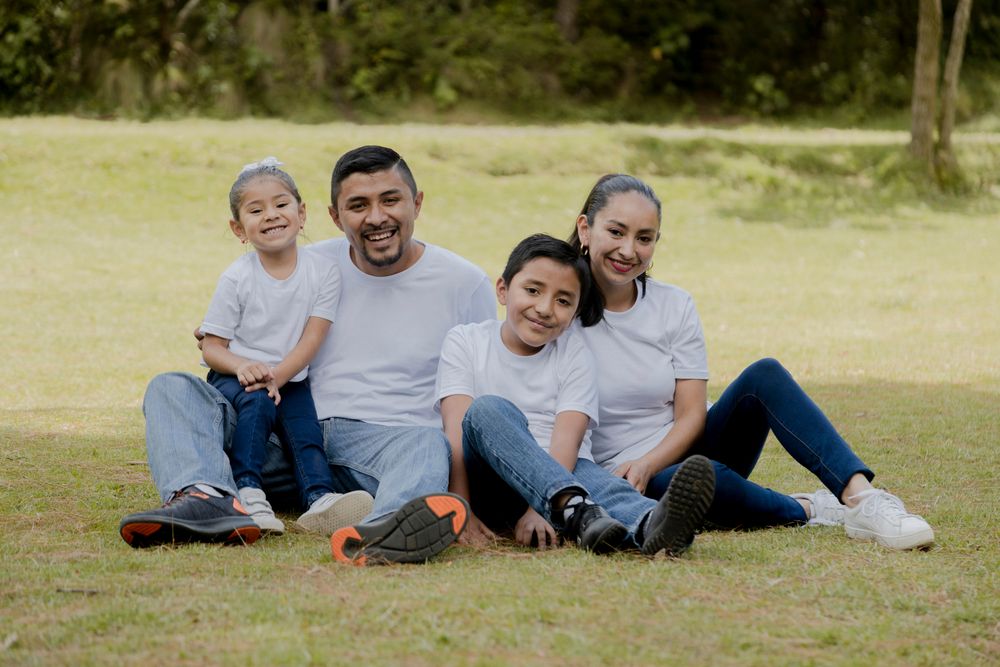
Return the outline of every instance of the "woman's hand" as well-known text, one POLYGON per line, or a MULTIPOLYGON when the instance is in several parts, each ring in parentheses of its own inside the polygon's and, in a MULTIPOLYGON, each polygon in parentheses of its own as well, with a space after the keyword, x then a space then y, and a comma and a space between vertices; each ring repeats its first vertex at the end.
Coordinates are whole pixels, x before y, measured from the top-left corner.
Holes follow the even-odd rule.
POLYGON ((529 507, 515 525, 515 537, 517 542, 525 546, 536 546, 541 550, 556 546, 557 542, 556 532, 546 520, 533 509, 529 507))
POLYGON ((475 547, 481 547, 493 542, 496 540, 496 536, 477 516, 470 512, 466 528, 458 538, 458 543, 475 547))
POLYGON ((613 471, 614 476, 622 477, 640 493, 644 493, 650 479, 657 471, 653 469, 651 465, 642 459, 638 459, 624 462, 613 471))

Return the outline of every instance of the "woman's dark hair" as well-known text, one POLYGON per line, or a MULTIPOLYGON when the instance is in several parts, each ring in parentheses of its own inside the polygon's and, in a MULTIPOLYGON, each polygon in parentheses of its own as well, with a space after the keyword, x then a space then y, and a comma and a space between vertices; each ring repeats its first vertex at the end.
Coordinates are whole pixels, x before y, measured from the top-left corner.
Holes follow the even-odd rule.
POLYGON ((581 286, 579 301, 576 314, 584 327, 592 326, 603 320, 604 300, 600 291, 593 286, 589 263, 584 257, 567 242, 545 234, 535 234, 520 241, 511 252, 501 277, 506 285, 510 285, 512 279, 530 261, 537 258, 549 258, 561 264, 572 267, 576 273, 581 286))
MULTIPOLYGON (((598 179, 587 197, 579 215, 585 216, 589 227, 593 226, 596 215, 607 206, 611 198, 616 195, 632 192, 637 193, 646 198, 655 205, 657 213, 657 221, 661 221, 662 209, 660 201, 650 186, 636 177, 626 174, 607 174, 598 179)), ((568 240, 569 244, 579 253, 584 253, 576 226, 568 240)), ((643 272, 638 278, 642 286, 642 295, 645 296, 647 273, 643 272)), ((593 288, 599 291, 599 287, 595 283, 593 288)))
POLYGON ((357 173, 371 174, 395 168, 415 197, 418 190, 412 173, 404 159, 393 149, 375 145, 368 145, 353 149, 344 154, 337 162, 332 172, 331 179, 331 204, 336 208, 342 182, 351 175, 357 173))

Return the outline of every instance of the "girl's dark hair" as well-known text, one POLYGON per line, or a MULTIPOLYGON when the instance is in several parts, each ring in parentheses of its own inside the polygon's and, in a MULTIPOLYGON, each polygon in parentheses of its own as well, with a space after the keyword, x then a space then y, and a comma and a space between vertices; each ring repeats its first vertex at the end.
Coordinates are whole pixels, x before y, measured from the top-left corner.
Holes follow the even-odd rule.
MULTIPOLYGON (((662 209, 660 201, 650 186, 636 177, 626 174, 606 174, 597 181, 586 199, 579 215, 585 216, 589 227, 593 226, 596 215, 607 206, 613 195, 635 192, 646 198, 655 205, 657 213, 657 221, 661 221, 662 209)), ((579 253, 583 254, 583 248, 575 225, 573 231, 568 240, 569 244, 579 253)), ((645 296, 647 273, 643 272, 638 278, 642 288, 642 295, 645 296)), ((599 291, 599 287, 595 283, 593 287, 599 291)))
POLYGON ((589 263, 584 257, 567 242, 545 234, 535 234, 520 241, 511 252, 501 277, 506 285, 510 285, 512 279, 530 261, 537 258, 549 258, 561 264, 572 267, 576 273, 581 286, 580 297, 576 313, 584 327, 592 326, 603 320, 604 298, 600 291, 593 286, 589 263))

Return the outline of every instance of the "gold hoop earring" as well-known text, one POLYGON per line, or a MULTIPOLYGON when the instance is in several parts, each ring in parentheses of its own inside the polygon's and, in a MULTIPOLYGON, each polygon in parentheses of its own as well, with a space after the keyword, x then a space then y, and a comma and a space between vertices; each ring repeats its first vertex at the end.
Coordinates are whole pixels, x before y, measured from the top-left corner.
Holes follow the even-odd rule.
POLYGON ((581 257, 585 258, 589 257, 589 247, 582 244, 580 252, 581 257))

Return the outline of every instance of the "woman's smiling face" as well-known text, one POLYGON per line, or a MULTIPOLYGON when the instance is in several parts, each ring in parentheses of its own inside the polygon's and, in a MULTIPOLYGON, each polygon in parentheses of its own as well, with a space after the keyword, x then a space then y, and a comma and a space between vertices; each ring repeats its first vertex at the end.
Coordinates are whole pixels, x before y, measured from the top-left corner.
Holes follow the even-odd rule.
POLYGON ((584 215, 577 220, 578 233, 583 246, 589 249, 591 271, 605 293, 629 284, 650 267, 660 225, 658 210, 654 202, 638 192, 631 191, 612 195, 605 206, 594 215, 594 219, 590 225, 584 215))

